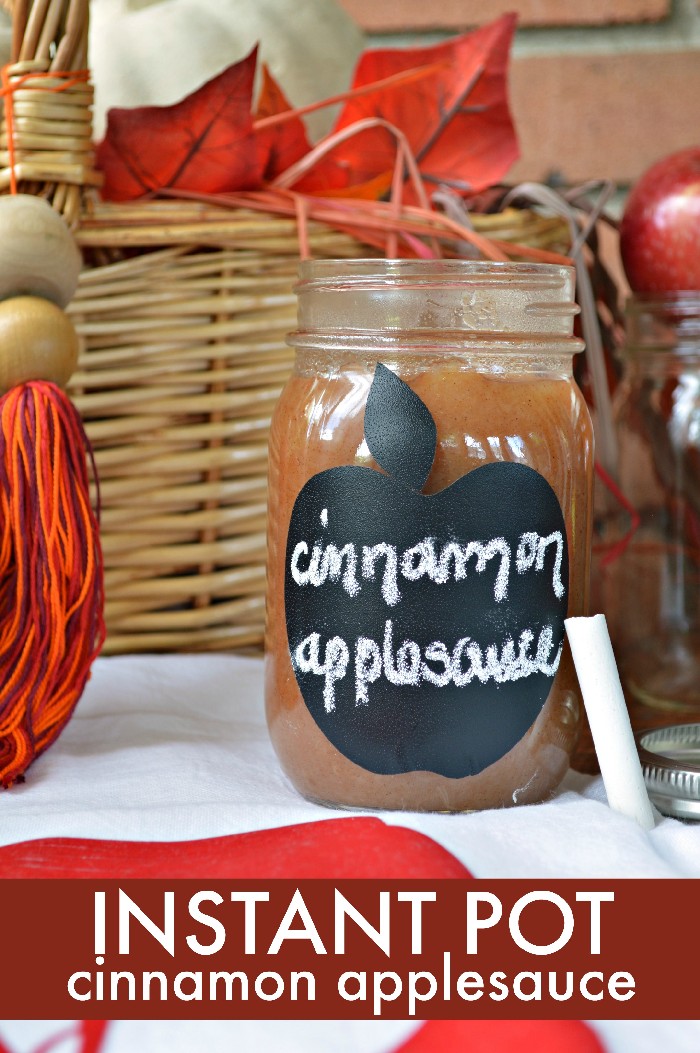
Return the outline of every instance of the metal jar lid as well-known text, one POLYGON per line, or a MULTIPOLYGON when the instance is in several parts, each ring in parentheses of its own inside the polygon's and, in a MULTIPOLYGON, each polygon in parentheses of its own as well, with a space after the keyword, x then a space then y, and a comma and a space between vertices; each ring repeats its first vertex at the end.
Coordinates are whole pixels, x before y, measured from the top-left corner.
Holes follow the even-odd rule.
POLYGON ((639 732, 636 736, 645 781, 651 800, 662 814, 683 819, 700 821, 700 722, 667 726, 639 732))

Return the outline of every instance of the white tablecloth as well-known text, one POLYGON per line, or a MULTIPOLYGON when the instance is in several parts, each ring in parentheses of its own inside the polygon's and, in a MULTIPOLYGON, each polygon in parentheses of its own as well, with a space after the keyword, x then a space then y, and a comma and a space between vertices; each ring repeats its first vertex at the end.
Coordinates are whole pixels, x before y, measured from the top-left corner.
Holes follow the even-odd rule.
MULTIPOLYGON (((190 840, 323 819, 339 815, 299 798, 280 770, 266 734, 262 703, 262 662, 227 656, 146 656, 99 659, 87 690, 63 736, 30 769, 26 783, 1 795, 0 844, 57 836, 160 841, 190 840)), ((601 781, 571 773, 551 802, 535 806, 461 815, 382 813, 382 819, 421 831, 446 847, 478 877, 583 878, 700 876, 700 827, 664 818, 649 834, 607 807, 601 781)), ((228 1052, 245 1053, 316 1053, 385 1053, 415 1028, 416 1024, 375 1020, 352 1024, 247 1022, 169 1024, 119 1023, 110 1030, 105 1053, 228 1052)), ((594 1023, 609 1053, 657 1053, 662 1044, 674 1053, 699 1053, 700 1025, 695 1022, 594 1023)), ((0 1022, 0 1036, 15 1053, 28 1053, 51 1024, 0 1022)))

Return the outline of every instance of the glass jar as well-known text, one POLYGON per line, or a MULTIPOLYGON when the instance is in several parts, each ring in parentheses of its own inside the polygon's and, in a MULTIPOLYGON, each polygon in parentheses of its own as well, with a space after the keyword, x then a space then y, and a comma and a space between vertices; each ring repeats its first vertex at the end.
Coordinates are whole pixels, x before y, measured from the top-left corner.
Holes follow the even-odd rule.
MULTIPOLYGON (((627 310, 627 335, 623 358, 624 372, 613 401, 619 448, 618 484, 628 506, 612 501, 613 511, 606 516, 602 569, 604 604, 625 690, 631 703, 640 702, 655 708, 692 709, 700 708, 700 293, 679 293, 665 296, 631 298, 627 310)), ((642 710, 636 723, 645 723, 642 710)))
POLYGON ((573 335, 573 272, 567 267, 482 261, 307 261, 300 270, 296 366, 273 416, 270 444, 266 666, 266 709, 271 738, 284 769, 302 795, 317 802, 348 807, 452 811, 527 803, 542 799, 560 783, 577 740, 581 710, 575 675, 564 637, 564 616, 587 614, 593 436, 587 407, 572 378, 572 356, 582 345, 573 335))

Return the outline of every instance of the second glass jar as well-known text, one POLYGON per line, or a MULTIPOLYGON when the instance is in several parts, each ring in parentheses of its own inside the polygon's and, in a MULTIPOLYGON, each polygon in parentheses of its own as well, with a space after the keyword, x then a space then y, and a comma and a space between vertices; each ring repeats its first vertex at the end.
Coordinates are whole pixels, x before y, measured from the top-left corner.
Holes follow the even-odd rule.
MULTIPOLYGON (((656 709, 699 711, 700 702, 700 295, 692 291, 660 296, 637 296, 627 304, 627 337, 623 355, 623 375, 613 400, 619 448, 618 482, 628 508, 607 497, 600 570, 604 605, 628 699, 656 709)), ((649 712, 633 711, 636 723, 648 723, 649 712)))

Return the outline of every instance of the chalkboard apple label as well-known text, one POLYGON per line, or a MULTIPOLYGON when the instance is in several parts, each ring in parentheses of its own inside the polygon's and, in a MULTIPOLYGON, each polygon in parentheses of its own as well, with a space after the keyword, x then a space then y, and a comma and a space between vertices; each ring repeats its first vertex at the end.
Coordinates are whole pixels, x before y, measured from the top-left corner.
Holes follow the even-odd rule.
POLYGON ((380 363, 376 369, 365 411, 364 438, 381 471, 353 464, 314 474, 299 492, 292 511, 286 549, 285 584, 286 625, 292 665, 303 699, 317 725, 340 752, 367 771, 386 775, 425 770, 456 779, 478 773, 506 754, 528 731, 546 702, 561 656, 568 595, 568 556, 564 518, 554 490, 538 472, 518 462, 492 462, 474 469, 437 494, 421 493, 435 456, 437 433, 431 413, 411 388, 380 363))

